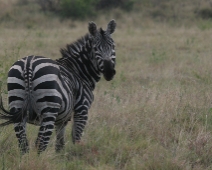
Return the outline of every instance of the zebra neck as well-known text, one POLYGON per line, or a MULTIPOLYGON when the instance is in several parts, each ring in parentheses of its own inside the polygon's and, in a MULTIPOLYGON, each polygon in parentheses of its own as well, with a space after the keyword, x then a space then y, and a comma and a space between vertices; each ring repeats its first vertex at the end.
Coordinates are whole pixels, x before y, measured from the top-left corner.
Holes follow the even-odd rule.
POLYGON ((88 65, 80 62, 82 61, 75 60, 68 58, 67 59, 59 60, 60 61, 59 64, 60 65, 65 69, 65 71, 69 73, 70 74, 65 74, 70 76, 67 78, 73 79, 73 77, 77 78, 78 80, 82 82, 86 85, 92 90, 94 90, 96 82, 98 82, 100 79, 100 72, 99 74, 94 71, 92 67, 88 67, 88 65))
POLYGON ((57 60, 58 64, 63 66, 66 70, 74 76, 76 77, 86 85, 92 90, 94 90, 96 82, 98 82, 100 79, 101 74, 94 62, 92 62, 92 56, 91 40, 87 39, 86 41, 85 38, 87 37, 82 37, 84 38, 83 40, 81 39, 74 43, 75 44, 67 45, 67 49, 62 49, 61 52, 63 57, 61 59, 57 60))

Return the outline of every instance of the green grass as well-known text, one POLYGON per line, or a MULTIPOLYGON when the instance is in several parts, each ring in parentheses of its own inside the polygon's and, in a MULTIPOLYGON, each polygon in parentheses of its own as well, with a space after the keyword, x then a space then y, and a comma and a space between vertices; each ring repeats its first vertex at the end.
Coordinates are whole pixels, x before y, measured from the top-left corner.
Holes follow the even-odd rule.
MULTIPOLYGON (((187 19, 188 23, 182 22, 172 24, 175 20, 164 22, 148 18, 141 18, 145 14, 139 13, 123 14, 117 9, 105 16, 101 15, 96 21, 97 25, 104 27, 111 18, 115 18, 117 22, 117 29, 113 36, 116 43, 117 61, 117 73, 113 81, 108 82, 103 79, 98 83, 94 92, 95 100, 89 112, 89 120, 82 138, 84 145, 73 145, 71 141, 71 123, 67 125, 65 150, 58 154, 54 152, 55 135, 53 135, 46 151, 38 157, 34 144, 39 128, 28 124, 27 131, 30 146, 30 153, 21 157, 19 152, 18 145, 12 125, 0 129, 0 155, 0 169, 16 169, 25 170, 32 169, 56 170, 60 169, 105 170, 178 170, 212 170, 212 134, 212 90, 211 86, 212 82, 211 38, 212 30, 210 20, 198 20, 187 19)), ((19 20, 2 21, 0 25, 0 78, 5 106, 7 105, 6 79, 9 68, 16 60, 27 55, 41 55, 55 59, 60 57, 59 49, 87 33, 87 21, 60 21, 56 19, 52 19, 45 15, 32 12, 33 22, 24 20, 26 16, 20 14, 19 20), (32 26, 27 26, 27 23, 32 23, 32 26), (37 19, 42 16, 41 21, 37 19), (23 23, 19 22, 23 19, 23 23)), ((9 14, 16 18, 11 11, 7 8, 9 14)), ((188 12, 188 17, 192 14, 188 12)))

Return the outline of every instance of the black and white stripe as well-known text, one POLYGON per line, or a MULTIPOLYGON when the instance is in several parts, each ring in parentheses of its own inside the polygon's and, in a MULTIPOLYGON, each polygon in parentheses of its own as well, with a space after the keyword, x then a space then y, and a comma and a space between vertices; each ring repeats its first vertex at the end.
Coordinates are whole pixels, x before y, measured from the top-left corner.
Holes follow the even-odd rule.
POLYGON ((32 124, 39 125, 40 128, 36 142, 36 146, 39 153, 45 150, 47 146, 54 127, 55 127, 57 136, 56 145, 56 151, 60 150, 64 145, 64 137, 65 127, 67 123, 71 119, 73 111, 73 122, 72 135, 73 143, 79 142, 88 118, 88 111, 94 98, 93 93, 96 84, 100 79, 102 73, 107 81, 112 80, 115 74, 115 46, 111 35, 115 30, 116 24, 114 20, 111 20, 108 24, 106 31, 97 28, 96 24, 93 22, 89 22, 89 33, 74 43, 67 45, 66 49, 61 49, 62 58, 54 60, 40 56, 28 56, 17 61, 13 65, 10 69, 8 75, 8 87, 9 107, 10 111, 5 110, 1 101, 0 105, 1 111, 0 115, 2 119, 6 119, 9 120, 0 125, 4 126, 14 122, 14 127, 22 153, 26 153, 29 149, 26 134, 26 124, 27 122, 32 124))

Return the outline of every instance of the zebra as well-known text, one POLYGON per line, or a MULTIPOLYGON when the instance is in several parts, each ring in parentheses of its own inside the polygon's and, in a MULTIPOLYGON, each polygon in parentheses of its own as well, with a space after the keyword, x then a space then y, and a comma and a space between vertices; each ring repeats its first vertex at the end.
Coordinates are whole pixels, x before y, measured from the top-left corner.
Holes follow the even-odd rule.
POLYGON ((64 148, 65 142, 64 138, 65 128, 68 122, 73 118, 72 135, 72 141, 74 144, 80 142, 88 117, 88 111, 94 99, 93 91, 97 82, 99 81, 102 75, 108 81, 112 80, 116 72, 115 68, 116 62, 115 43, 111 36, 114 32, 116 27, 116 20, 112 20, 108 23, 106 31, 101 28, 97 29, 97 25, 92 21, 88 23, 88 29, 89 33, 79 39, 75 42, 67 45, 60 50, 62 57, 55 60, 41 56, 37 56, 33 55, 25 57, 15 62, 9 70, 7 82, 9 111, 6 110, 3 105, 2 98, 0 104, 0 118, 6 120, 6 121, 0 124, 0 126, 5 126, 10 124, 14 124, 14 130, 19 144, 20 152, 23 154, 29 152, 29 147, 26 134, 26 123, 40 126, 37 138, 35 142, 35 146, 39 154, 47 148, 50 138, 54 129, 56 130, 56 141, 55 148, 56 152, 64 148))

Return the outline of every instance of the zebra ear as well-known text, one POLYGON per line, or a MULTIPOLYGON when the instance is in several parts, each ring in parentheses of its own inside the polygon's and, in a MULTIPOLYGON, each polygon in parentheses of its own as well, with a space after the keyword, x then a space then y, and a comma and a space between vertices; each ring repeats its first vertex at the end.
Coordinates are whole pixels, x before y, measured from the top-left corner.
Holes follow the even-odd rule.
POLYGON ((95 36, 97 33, 97 28, 96 24, 92 21, 90 23, 89 21, 88 29, 91 35, 95 36))
POLYGON ((114 19, 112 20, 108 23, 107 30, 107 32, 110 34, 114 33, 116 27, 116 23, 114 19))

